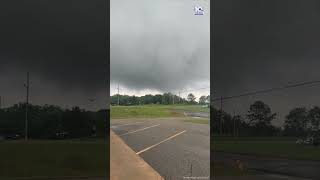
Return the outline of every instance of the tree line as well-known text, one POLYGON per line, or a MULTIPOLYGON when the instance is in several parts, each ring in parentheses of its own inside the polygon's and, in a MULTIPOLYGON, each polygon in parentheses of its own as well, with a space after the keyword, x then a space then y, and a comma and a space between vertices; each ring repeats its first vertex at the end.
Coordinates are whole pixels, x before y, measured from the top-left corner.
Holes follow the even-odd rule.
POLYGON ((231 115, 226 112, 217 109, 213 107, 211 109, 211 115, 213 119, 213 128, 212 132, 216 135, 235 136, 293 136, 297 137, 311 135, 320 133, 320 108, 317 106, 315 106, 309 110, 304 107, 300 107, 292 109, 285 117, 285 119, 283 127, 275 127, 272 123, 276 118, 277 114, 272 112, 270 107, 262 101, 257 101, 250 105, 249 109, 245 115, 231 115))
MULTIPOLYGON (((274 126, 272 122, 276 119, 277 114, 272 112, 270 107, 262 101, 257 101, 250 105, 249 109, 245 115, 233 115, 215 108, 211 106, 212 129, 213 135, 234 136, 294 136, 298 137, 320 132, 320 107, 316 106, 309 109, 302 107, 298 107, 291 110, 285 117, 284 125, 281 127, 274 126)), ((109 110, 89 111, 75 107, 68 109, 64 109, 60 107, 51 105, 28 105, 29 113, 28 117, 29 121, 29 137, 35 139, 44 139, 52 137, 57 133, 62 132, 67 132, 69 138, 74 138, 96 136, 104 137, 107 136, 107 126, 109 114, 109 110)), ((25 103, 19 103, 7 108, 0 109, 0 136, 4 134, 18 134, 24 137, 25 129, 25 103)), ((160 104, 152 98, 159 97, 156 95, 152 96, 146 95, 144 101, 145 104, 160 104)), ((166 98, 161 97, 161 103, 166 104, 163 100, 166 98)), ((186 100, 184 103, 194 103, 194 102, 186 100)), ((129 103, 121 105, 134 105, 134 103, 129 103)), ((166 103, 170 104, 170 101, 166 103)))
POLYGON ((192 94, 193 93, 188 94, 187 98, 184 98, 180 97, 169 92, 167 93, 153 95, 149 94, 142 96, 138 96, 132 95, 134 96, 116 94, 112 96, 111 97, 111 105, 121 105, 125 106, 136 105, 157 104, 162 104, 166 105, 171 104, 203 104, 201 105, 209 104, 210 100, 210 95, 206 96, 202 96, 198 98, 198 102, 196 96, 192 94))
MULTIPOLYGON (((78 107, 73 107, 70 109, 63 109, 60 107, 52 105, 44 105, 42 106, 29 104, 28 107, 28 137, 35 139, 42 139, 51 138, 55 137, 56 133, 60 133, 65 132, 69 138, 76 138, 83 137, 98 136, 103 137, 107 135, 107 117, 109 117, 109 110, 100 110, 96 112, 90 111, 85 110, 78 107)), ((25 134, 25 127, 26 103, 19 103, 7 108, 0 109, 0 135, 13 134, 19 134, 22 138, 25 134)))

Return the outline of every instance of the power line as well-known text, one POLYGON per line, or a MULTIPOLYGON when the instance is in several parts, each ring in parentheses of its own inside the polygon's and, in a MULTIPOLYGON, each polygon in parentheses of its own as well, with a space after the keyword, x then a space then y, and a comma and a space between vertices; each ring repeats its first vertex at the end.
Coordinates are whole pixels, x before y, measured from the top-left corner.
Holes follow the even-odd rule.
MULTIPOLYGON (((308 85, 320 83, 320 80, 315 80, 317 81, 309 81, 295 84, 287 85, 286 85, 282 87, 268 88, 270 89, 259 90, 251 92, 244 93, 242 94, 229 96, 223 97, 222 98, 222 100, 226 100, 236 98, 247 96, 259 94, 267 93, 275 91, 278 91, 286 89, 298 87, 308 85)), ((221 98, 215 98, 211 100, 213 101, 212 102, 216 101, 220 101, 221 99, 221 98)))

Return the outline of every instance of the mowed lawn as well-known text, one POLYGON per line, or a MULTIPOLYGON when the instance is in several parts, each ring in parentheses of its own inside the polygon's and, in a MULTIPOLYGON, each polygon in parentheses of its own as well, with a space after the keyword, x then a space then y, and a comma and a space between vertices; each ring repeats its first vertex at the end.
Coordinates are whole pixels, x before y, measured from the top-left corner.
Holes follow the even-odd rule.
POLYGON ((169 108, 177 110, 184 110, 192 112, 205 112, 209 113, 210 112, 210 108, 208 107, 206 107, 202 105, 169 105, 169 108))
POLYGON ((0 142, 0 179, 3 179, 17 177, 52 177, 75 176, 80 176, 105 177, 107 170, 109 161, 107 157, 109 150, 105 141, 101 140, 97 141, 64 141, 32 141, 28 142, 20 141, 14 141, 0 142))
POLYGON ((311 145, 305 145, 295 144, 295 138, 281 138, 271 137, 269 138, 265 137, 257 138, 259 137, 251 138, 238 138, 237 140, 230 138, 219 138, 217 137, 212 139, 213 145, 213 149, 216 151, 221 151, 235 153, 239 153, 266 156, 284 158, 290 159, 311 160, 320 160, 320 147, 315 147, 311 145))
POLYGON ((174 110, 182 110, 198 112, 209 112, 209 108, 200 106, 201 105, 143 105, 139 106, 112 106, 111 109, 111 118, 151 118, 172 117, 182 117, 184 116, 182 112, 181 113, 173 111, 174 110))

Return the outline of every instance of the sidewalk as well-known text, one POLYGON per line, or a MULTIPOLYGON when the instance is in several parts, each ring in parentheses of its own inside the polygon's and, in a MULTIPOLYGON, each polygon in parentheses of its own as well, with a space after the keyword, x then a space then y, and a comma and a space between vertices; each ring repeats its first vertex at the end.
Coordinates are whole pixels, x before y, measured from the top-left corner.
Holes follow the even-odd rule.
POLYGON ((157 172, 140 157, 137 155, 135 153, 131 148, 126 145, 124 141, 117 136, 113 131, 110 131, 110 176, 111 180, 129 180, 127 179, 134 180, 164 180, 157 172))

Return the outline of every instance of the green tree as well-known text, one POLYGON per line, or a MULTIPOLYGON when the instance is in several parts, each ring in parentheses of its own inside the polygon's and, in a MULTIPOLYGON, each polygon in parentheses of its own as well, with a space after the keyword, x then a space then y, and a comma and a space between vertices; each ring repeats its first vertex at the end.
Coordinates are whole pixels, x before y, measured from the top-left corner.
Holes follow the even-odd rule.
POLYGON ((320 130, 320 108, 317 106, 315 106, 311 109, 310 110, 308 114, 308 119, 310 123, 311 127, 309 128, 313 131, 317 131, 320 130))
POLYGON ((275 118, 276 117, 276 113, 272 113, 270 108, 268 105, 261 101, 257 101, 250 105, 250 106, 249 110, 246 116, 249 122, 248 123, 252 128, 253 126, 253 133, 256 135, 271 135, 273 132, 274 128, 271 123, 275 118))
POLYGON ((63 115, 63 126, 65 131, 69 133, 70 137, 74 138, 81 137, 86 137, 91 136, 92 132, 92 129, 94 121, 93 120, 89 118, 89 114, 83 110, 78 107, 74 107, 70 110, 66 110, 66 111, 63 115))
POLYGON ((167 92, 169 93, 164 93, 163 96, 162 104, 172 104, 173 100, 172 102, 172 97, 173 97, 171 93, 167 92))
POLYGON ((206 97, 206 104, 210 104, 210 95, 209 95, 207 96, 206 97))
POLYGON ((199 99, 199 104, 203 104, 202 105, 206 104, 206 98, 207 100, 206 96, 201 96, 199 99))
POLYGON ((195 102, 196 98, 191 92, 190 95, 189 93, 187 97, 188 103, 193 104, 197 103, 195 102))
POLYGON ((162 98, 164 97, 160 94, 156 94, 158 95, 153 96, 153 103, 156 104, 161 104, 162 102, 162 98))
POLYGON ((154 103, 153 98, 154 97, 150 94, 146 95, 141 97, 143 105, 144 104, 153 104, 154 103))
POLYGON ((300 136, 305 134, 306 133, 306 129, 308 118, 308 113, 306 109, 307 108, 301 107, 297 108, 292 109, 286 117, 284 124, 284 132, 286 135, 295 136, 300 136))
POLYGON ((135 96, 130 96, 128 102, 129 105, 139 105, 139 98, 135 96))

